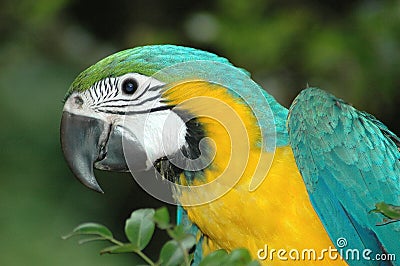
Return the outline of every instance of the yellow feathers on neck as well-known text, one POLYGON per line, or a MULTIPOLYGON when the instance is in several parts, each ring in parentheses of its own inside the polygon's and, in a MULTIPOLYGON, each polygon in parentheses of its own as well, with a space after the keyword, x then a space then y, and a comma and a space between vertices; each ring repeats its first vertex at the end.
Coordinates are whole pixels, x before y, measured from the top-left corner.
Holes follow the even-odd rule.
MULTIPOLYGON (((219 183, 225 183, 229 186, 240 178, 240 173, 244 172, 250 157, 254 156, 254 151, 260 151, 259 145, 261 132, 256 119, 250 107, 246 104, 244 100, 235 95, 226 88, 220 85, 200 80, 195 80, 172 85, 165 90, 163 97, 168 100, 169 104, 175 105, 177 109, 191 114, 189 117, 195 119, 202 124, 206 138, 204 141, 214 150, 213 158, 211 163, 209 169, 205 171, 205 179, 197 182, 210 182, 219 177, 219 183), (232 173, 236 173, 237 179, 232 179, 232 173)), ((200 185, 195 183, 192 185, 200 185)))

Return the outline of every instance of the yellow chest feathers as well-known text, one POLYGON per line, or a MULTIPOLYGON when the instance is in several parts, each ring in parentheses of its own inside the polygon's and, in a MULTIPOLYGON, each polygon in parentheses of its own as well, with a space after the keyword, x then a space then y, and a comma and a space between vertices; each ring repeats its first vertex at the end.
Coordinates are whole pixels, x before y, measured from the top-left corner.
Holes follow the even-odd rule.
MULTIPOLYGON (((302 251, 309 249, 315 249, 318 257, 322 249, 334 248, 334 246, 310 203, 304 184, 295 164, 290 146, 277 149, 272 166, 266 178, 257 190, 250 193, 249 189, 250 176, 242 176, 242 180, 226 194, 214 201, 200 206, 185 207, 190 219, 195 223, 208 238, 202 247, 205 253, 221 248, 229 250, 240 247, 245 247, 249 249, 253 257, 257 258, 257 251, 268 246, 268 251, 283 249, 288 252, 293 249, 298 250, 301 259, 302 251)), ((319 261, 297 261, 301 264, 311 264, 315 263, 323 265, 346 265, 341 259, 334 261, 325 256, 325 260, 319 261)), ((271 262, 271 253, 263 263, 277 265, 289 262, 275 258, 271 262)), ((206 197, 207 191, 202 191, 203 195, 183 195, 183 197, 206 197)))
MULTIPOLYGON (((248 248, 255 259, 258 251, 267 245, 270 249, 301 250, 313 248, 318 251, 334 247, 311 204, 301 176, 298 170, 290 147, 278 147, 274 154, 261 151, 259 143, 261 134, 256 119, 246 104, 230 96, 225 88, 202 81, 193 81, 174 86, 165 93, 164 97, 184 110, 189 110, 204 127, 207 145, 212 146, 215 152, 209 166, 202 173, 202 178, 188 181, 183 174, 181 180, 183 184, 188 183, 192 186, 201 186, 201 188, 183 189, 177 196, 179 201, 185 205, 192 205, 184 207, 191 221, 197 225, 206 237, 203 248, 205 253, 221 248, 229 250, 240 247, 248 248), (255 178, 260 185, 254 191, 251 185, 255 178)), ((315 262, 325 265, 339 265, 346 264, 341 260, 326 260, 315 262)), ((276 265, 288 261, 266 260, 263 263, 276 265)), ((300 264, 306 264, 303 260, 300 264)))

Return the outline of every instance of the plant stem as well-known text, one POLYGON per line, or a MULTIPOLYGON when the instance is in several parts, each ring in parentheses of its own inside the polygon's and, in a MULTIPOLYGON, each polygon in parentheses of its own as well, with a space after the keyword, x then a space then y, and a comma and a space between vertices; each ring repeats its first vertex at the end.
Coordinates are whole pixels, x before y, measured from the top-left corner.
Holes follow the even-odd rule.
POLYGON ((117 245, 122 246, 125 244, 113 238, 107 238, 109 241, 117 245))
POLYGON ((156 264, 147 256, 142 252, 142 251, 138 250, 134 252, 136 253, 147 263, 151 266, 155 266, 156 264))
POLYGON ((185 265, 189 265, 188 266, 190 265, 188 253, 186 249, 185 250, 179 241, 178 244, 179 242, 179 246, 183 252, 184 256, 185 265))

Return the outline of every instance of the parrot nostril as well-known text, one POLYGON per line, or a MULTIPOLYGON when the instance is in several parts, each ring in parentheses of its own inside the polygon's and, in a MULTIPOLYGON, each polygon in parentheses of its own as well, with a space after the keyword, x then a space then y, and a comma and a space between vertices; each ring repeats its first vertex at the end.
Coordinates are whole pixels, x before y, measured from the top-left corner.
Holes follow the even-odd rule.
POLYGON ((81 106, 82 106, 84 102, 82 98, 80 96, 76 96, 75 98, 74 96, 74 101, 76 105, 81 106))

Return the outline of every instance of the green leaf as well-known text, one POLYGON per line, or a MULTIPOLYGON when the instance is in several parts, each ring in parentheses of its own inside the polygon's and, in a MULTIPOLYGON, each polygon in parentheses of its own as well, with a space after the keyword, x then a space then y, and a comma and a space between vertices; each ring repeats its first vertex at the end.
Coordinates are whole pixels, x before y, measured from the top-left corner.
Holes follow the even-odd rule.
POLYGON ((95 223, 85 223, 76 227, 71 233, 67 235, 62 237, 63 239, 67 239, 73 236, 78 235, 97 235, 102 237, 106 239, 110 239, 113 238, 112 232, 106 227, 103 225, 95 223))
POLYGON ((170 222, 170 218, 168 210, 166 207, 161 207, 155 211, 154 218, 153 218, 157 225, 160 229, 166 229, 171 227, 170 222))
POLYGON ((155 229, 155 224, 153 220, 154 214, 155 213, 154 209, 139 209, 132 213, 130 218, 126 221, 125 230, 125 234, 136 250, 143 250, 147 245, 151 239, 155 229))
POLYGON ((383 213, 382 214, 385 216, 391 219, 400 219, 400 206, 392 205, 393 204, 388 204, 384 202, 380 202, 375 204, 376 207, 377 208, 371 211, 383 213))
POLYGON ((100 254, 104 254, 109 253, 109 254, 126 253, 130 253, 135 251, 135 247, 131 244, 125 244, 121 246, 117 245, 107 247, 100 251, 100 254))
POLYGON ((224 265, 228 258, 228 253, 224 250, 220 249, 213 252, 208 255, 200 262, 199 266, 215 266, 224 265))
POLYGON ((159 261, 160 261, 162 266, 174 266, 182 264, 184 261, 184 254, 183 250, 179 247, 179 243, 175 240, 170 240, 164 244, 161 250, 160 255, 159 261))
POLYGON ((78 241, 78 244, 82 244, 95 241, 110 240, 101 236, 98 237, 88 238, 83 239, 78 241))
POLYGON ((179 240, 179 242, 182 248, 186 249, 184 250, 188 250, 190 249, 196 244, 196 240, 195 236, 194 236, 190 234, 186 234, 186 236, 179 240))
POLYGON ((245 265, 251 262, 252 260, 252 259, 248 250, 243 248, 239 248, 234 250, 228 255, 228 259, 226 263, 228 265, 236 265, 240 266, 241 265, 245 265))
POLYGON ((168 230, 168 233, 170 237, 179 241, 180 240, 186 237, 187 233, 185 232, 187 231, 184 225, 182 224, 175 226, 172 230, 168 230))
POLYGON ((246 264, 246 266, 260 266, 260 265, 259 261, 255 260, 252 261, 246 264))

